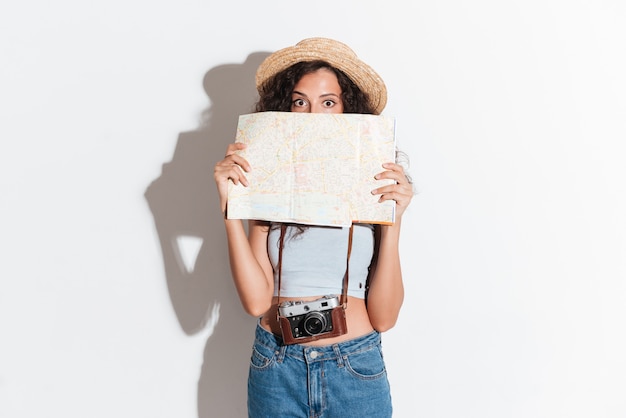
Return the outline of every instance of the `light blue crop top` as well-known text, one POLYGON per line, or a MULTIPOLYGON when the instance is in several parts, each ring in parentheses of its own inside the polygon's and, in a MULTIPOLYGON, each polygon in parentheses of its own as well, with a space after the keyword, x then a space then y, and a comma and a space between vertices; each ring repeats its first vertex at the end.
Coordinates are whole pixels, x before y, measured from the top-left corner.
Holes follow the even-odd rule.
MULTIPOLYGON (((340 295, 346 268, 349 227, 333 227, 307 226, 304 232, 298 235, 296 227, 288 227, 285 235, 282 262, 281 296, 292 297, 304 297, 330 295, 340 295)), ((365 299, 366 282, 373 254, 374 244, 374 230, 371 224, 354 224, 353 238, 349 269, 348 296, 365 299)), ((273 268, 275 285, 274 296, 278 295, 278 265, 280 228, 271 228, 268 239, 268 251, 273 268)))

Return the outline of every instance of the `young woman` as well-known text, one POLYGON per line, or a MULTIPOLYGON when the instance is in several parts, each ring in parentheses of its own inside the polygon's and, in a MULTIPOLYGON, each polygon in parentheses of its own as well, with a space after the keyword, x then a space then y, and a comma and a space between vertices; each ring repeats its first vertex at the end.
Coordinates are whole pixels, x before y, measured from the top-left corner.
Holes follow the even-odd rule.
MULTIPOLYGON (((404 297, 399 251, 399 239, 403 215, 413 196, 412 185, 402 166, 393 161, 383 164, 376 179, 394 179, 394 184, 384 185, 371 191, 381 202, 391 200, 396 202, 395 221, 393 225, 354 224, 352 229, 296 225, 279 225, 261 221, 249 220, 247 233, 241 220, 225 219, 232 274, 243 308, 251 315, 260 317, 256 332, 248 384, 248 408, 250 417, 389 417, 392 412, 390 390, 382 355, 380 334, 395 325, 404 297), (303 343, 285 343, 278 317, 278 292, 279 274, 281 283, 280 302, 292 301, 304 304, 319 300, 328 294, 341 295, 348 251, 350 252, 348 289, 345 307, 346 333, 303 343)), ((260 98, 255 110, 321 113, 348 113, 381 114, 387 99, 385 84, 375 71, 359 59, 347 45, 330 39, 311 38, 273 53, 258 68, 256 80, 260 98)), ((226 212, 228 183, 249 185, 245 173, 255 168, 235 152, 244 146, 235 142, 228 147, 225 158, 215 165, 214 178, 219 192, 222 211, 226 212)))

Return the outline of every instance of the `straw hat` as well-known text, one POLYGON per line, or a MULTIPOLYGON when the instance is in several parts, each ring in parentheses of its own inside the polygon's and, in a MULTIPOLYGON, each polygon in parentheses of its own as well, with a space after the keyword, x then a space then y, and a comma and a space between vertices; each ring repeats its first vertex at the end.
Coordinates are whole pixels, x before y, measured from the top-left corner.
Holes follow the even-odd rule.
POLYGON ((327 62, 334 67, 342 71, 364 92, 368 95, 371 106, 375 114, 380 114, 386 105, 387 97, 386 87, 382 79, 373 69, 358 58, 352 49, 340 42, 331 39, 317 37, 302 40, 293 46, 282 49, 268 56, 259 67, 256 74, 256 82, 257 90, 261 89, 262 85, 272 76, 298 62, 307 61, 322 60, 327 62))

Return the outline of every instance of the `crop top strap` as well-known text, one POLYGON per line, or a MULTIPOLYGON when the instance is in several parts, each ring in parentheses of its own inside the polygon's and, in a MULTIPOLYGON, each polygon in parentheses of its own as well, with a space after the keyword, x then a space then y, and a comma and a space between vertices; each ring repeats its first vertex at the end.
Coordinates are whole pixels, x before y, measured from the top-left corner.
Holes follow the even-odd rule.
MULTIPOLYGON (((348 236, 348 245, 346 265, 346 269, 343 280, 342 291, 340 302, 345 310, 347 303, 347 296, 349 276, 349 262, 351 254, 354 227, 351 223, 348 236)), ((277 293, 278 299, 278 303, 280 306, 281 275, 282 277, 282 259, 284 243, 284 239, 286 232, 287 225, 283 223, 281 225, 281 230, 279 240, 279 250, 277 268, 278 266, 278 289, 277 293)))

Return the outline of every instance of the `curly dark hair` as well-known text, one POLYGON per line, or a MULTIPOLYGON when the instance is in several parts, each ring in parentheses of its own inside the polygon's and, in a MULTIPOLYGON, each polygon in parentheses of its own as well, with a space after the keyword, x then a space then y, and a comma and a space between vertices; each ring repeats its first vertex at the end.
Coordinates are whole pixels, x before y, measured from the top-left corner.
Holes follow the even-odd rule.
POLYGON ((259 92, 260 98, 256 105, 256 112, 273 111, 290 111, 292 98, 293 89, 303 76, 324 68, 333 72, 337 77, 342 93, 341 97, 345 113, 374 114, 373 110, 370 106, 368 96, 361 90, 357 86, 345 73, 326 62, 319 60, 311 61, 299 62, 276 74, 265 82, 261 87, 259 92))

